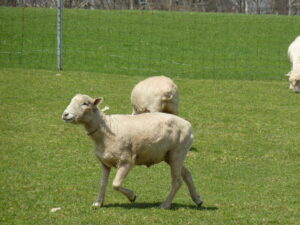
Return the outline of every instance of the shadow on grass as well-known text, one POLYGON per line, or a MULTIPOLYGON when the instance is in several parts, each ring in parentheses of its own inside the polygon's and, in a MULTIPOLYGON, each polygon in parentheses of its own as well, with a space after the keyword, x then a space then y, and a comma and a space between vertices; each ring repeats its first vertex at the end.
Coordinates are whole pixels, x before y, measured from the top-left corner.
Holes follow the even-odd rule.
POLYGON ((189 151, 198 152, 198 149, 192 146, 189 151))
MULTIPOLYGON (((112 204, 107 204, 102 207, 107 208, 118 208, 118 207, 130 209, 144 209, 155 208, 159 209, 160 203, 156 202, 158 203, 136 203, 112 204)), ((207 207, 205 206, 197 207, 194 205, 188 205, 173 203, 170 210, 176 210, 182 208, 197 210, 204 211, 214 211, 219 209, 216 207, 207 207)))

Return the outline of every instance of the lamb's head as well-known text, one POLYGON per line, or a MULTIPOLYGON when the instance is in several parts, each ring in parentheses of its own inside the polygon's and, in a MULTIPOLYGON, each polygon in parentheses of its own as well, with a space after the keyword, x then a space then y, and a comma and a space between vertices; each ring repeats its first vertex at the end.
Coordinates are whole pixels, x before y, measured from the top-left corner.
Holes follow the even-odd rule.
POLYGON ((62 119, 66 122, 78 123, 82 123, 82 124, 90 122, 93 119, 94 113, 98 111, 98 104, 102 103, 103 99, 104 98, 98 98, 94 99, 86 95, 78 94, 72 98, 72 99, 70 103, 63 113, 62 115, 62 119))
POLYGON ((300 72, 291 72, 289 75, 289 80, 290 84, 289 88, 295 92, 299 93, 300 91, 300 72))

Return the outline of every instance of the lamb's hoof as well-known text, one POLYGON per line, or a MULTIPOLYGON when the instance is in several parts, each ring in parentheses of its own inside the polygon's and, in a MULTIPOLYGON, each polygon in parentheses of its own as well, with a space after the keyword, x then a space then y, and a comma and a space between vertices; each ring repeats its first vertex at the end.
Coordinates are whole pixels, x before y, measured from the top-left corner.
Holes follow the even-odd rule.
POLYGON ((161 209, 170 209, 171 207, 171 205, 167 205, 163 203, 158 207, 161 209))
POLYGON ((135 194, 133 198, 133 199, 130 200, 131 203, 134 203, 136 200, 137 196, 135 194))
POLYGON ((99 202, 95 202, 91 205, 94 207, 102 207, 103 205, 103 204, 99 202))
POLYGON ((200 200, 200 201, 201 202, 197 203, 197 207, 201 207, 203 203, 204 202, 200 200))

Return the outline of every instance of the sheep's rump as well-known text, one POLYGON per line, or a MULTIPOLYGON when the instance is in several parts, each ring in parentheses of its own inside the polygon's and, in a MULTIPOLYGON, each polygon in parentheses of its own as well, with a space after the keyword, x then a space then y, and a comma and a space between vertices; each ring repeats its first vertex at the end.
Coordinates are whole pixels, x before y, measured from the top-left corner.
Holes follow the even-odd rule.
POLYGON ((134 114, 142 113, 147 112, 164 112, 174 114, 178 114, 179 96, 178 89, 176 85, 170 78, 163 76, 154 76, 156 77, 151 77, 144 80, 138 83, 133 89, 131 95, 131 102, 134 110, 134 114))

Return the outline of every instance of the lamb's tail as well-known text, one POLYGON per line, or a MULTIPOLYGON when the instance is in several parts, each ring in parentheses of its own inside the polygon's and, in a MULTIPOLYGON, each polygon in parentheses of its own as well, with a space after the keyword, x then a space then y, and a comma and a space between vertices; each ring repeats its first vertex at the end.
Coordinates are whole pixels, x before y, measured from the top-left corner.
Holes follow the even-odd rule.
POLYGON ((162 99, 162 101, 167 101, 171 102, 172 101, 176 101, 177 98, 178 100, 178 94, 176 90, 177 89, 170 89, 164 93, 162 99))
POLYGON ((191 140, 193 141, 194 139, 194 135, 193 131, 190 135, 191 140))
POLYGON ((173 99, 174 95, 170 93, 166 94, 166 95, 162 97, 162 101, 171 101, 173 99))
POLYGON ((194 135, 193 131, 191 131, 190 136, 189 140, 190 138, 190 140, 186 149, 188 150, 186 151, 190 151, 192 149, 192 145, 194 140, 194 135))

